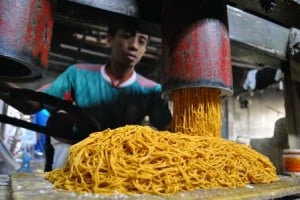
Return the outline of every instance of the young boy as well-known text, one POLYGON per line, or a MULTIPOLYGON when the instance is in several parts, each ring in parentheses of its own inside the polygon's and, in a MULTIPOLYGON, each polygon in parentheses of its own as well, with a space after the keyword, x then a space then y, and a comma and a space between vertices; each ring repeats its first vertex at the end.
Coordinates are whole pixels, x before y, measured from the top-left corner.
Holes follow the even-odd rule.
MULTIPOLYGON (((99 123, 102 130, 108 128, 114 128, 130 124, 140 124, 146 116, 149 116, 149 121, 152 126, 160 130, 168 129, 171 121, 171 114, 168 108, 168 104, 161 97, 161 85, 139 74, 135 71, 135 67, 140 61, 146 50, 149 37, 147 34, 140 32, 138 23, 128 23, 123 25, 109 28, 108 33, 108 43, 111 49, 111 56, 109 61, 104 64, 74 64, 61 74, 51 83, 43 87, 42 91, 46 93, 72 102, 96 119, 99 123)), ((51 142, 54 147, 54 158, 52 167, 57 168, 63 166, 67 158, 69 147, 75 141, 69 141, 51 138, 51 142)), ((50 126, 57 129, 68 130, 67 123, 62 119, 53 119, 50 126)), ((76 128, 78 132, 86 134, 87 137, 89 132, 80 126, 76 128)))

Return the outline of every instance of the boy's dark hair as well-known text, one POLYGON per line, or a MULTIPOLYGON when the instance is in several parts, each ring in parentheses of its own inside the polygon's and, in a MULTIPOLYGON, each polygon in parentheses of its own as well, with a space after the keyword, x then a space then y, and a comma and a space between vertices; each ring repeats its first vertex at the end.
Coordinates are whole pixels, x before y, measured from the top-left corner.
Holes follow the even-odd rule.
POLYGON ((116 23, 112 25, 109 25, 108 28, 107 32, 110 36, 114 37, 118 29, 122 28, 129 31, 134 33, 139 32, 143 33, 144 32, 142 26, 141 22, 140 22, 137 20, 125 20, 120 23, 116 23))

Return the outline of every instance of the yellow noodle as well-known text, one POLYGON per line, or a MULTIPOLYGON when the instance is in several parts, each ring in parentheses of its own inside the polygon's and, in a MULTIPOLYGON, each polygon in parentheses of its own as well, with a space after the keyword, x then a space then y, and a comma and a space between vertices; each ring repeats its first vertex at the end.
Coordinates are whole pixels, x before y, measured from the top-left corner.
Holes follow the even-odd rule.
POLYGON ((146 193, 162 195, 167 195, 186 190, 194 190, 203 188, 236 187, 244 186, 249 183, 269 183, 277 180, 276 169, 267 157, 264 156, 247 146, 230 141, 217 137, 193 135, 184 134, 179 132, 173 133, 166 131, 157 131, 145 126, 139 126, 130 125, 114 129, 108 129, 101 132, 93 133, 87 138, 71 147, 69 157, 66 165, 62 168, 46 173, 45 177, 50 181, 58 188, 81 193, 88 192, 103 194, 112 194, 116 192, 127 194, 146 193))
POLYGON ((174 132, 182 132, 190 135, 213 136, 217 137, 221 137, 221 103, 220 90, 213 88, 185 88, 176 90, 172 93, 173 107, 173 119, 172 126, 174 132))

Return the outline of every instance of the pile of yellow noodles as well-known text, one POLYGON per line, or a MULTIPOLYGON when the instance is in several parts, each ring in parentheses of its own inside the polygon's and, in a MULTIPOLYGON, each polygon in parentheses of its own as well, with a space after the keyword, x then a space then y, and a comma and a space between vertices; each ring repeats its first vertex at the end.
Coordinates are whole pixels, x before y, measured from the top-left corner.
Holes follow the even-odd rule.
POLYGON ((249 183, 269 183, 278 179, 275 168, 268 158, 264 156, 247 146, 216 137, 200 136, 195 136, 179 133, 173 133, 165 131, 157 131, 146 126, 139 126, 130 125, 111 130, 108 129, 101 132, 93 133, 87 138, 71 147, 67 164, 62 168, 46 173, 46 178, 54 183, 55 187, 71 191, 75 191, 80 193, 89 192, 104 194, 111 194, 117 192, 126 194, 141 193, 147 193, 163 195, 172 194, 180 191, 204 188, 233 187, 244 186, 249 183))

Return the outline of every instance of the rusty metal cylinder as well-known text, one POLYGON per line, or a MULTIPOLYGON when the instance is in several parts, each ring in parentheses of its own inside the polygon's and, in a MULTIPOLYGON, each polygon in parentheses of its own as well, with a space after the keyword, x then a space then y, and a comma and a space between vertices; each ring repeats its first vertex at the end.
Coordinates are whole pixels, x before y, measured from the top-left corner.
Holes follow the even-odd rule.
POLYGON ((53 10, 53 0, 1 0, 0 3, 0 80, 19 81, 26 81, 41 78, 48 66, 48 57, 50 48, 53 26, 54 21, 53 10))
POLYGON ((226 2, 217 0, 193 0, 189 1, 169 0, 165 0, 162 6, 162 30, 163 52, 163 75, 162 79, 163 87, 163 98, 169 98, 171 91, 181 88, 196 87, 202 87, 217 88, 221 90, 223 95, 227 95, 232 94, 232 80, 231 57, 231 53, 229 33, 227 27, 227 15, 226 2))

